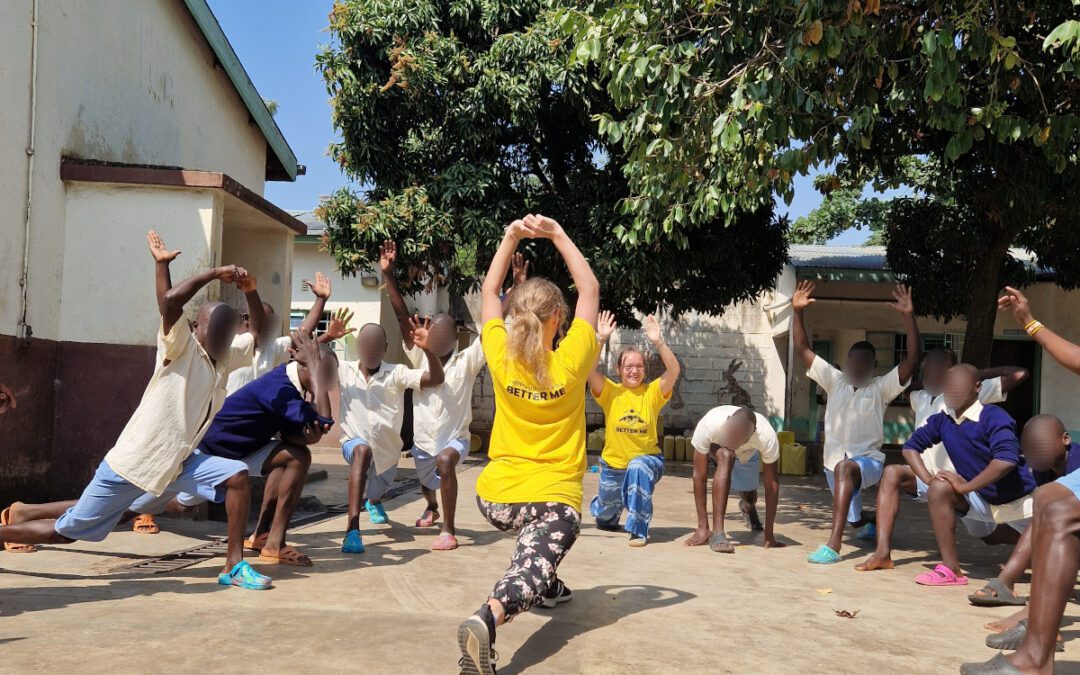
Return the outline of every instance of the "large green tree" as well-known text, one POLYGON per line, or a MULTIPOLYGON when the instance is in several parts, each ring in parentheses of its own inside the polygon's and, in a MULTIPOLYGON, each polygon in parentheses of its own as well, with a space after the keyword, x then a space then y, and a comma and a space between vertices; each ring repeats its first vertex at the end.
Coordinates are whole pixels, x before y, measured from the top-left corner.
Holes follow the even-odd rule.
POLYGON ((1074 3, 988 0, 882 3, 878 0, 619 1, 589 2, 564 13, 564 29, 577 40, 575 58, 597 66, 616 109, 597 115, 603 135, 627 154, 628 207, 639 239, 651 231, 692 230, 767 201, 773 193, 791 197, 793 175, 833 166, 841 185, 862 185, 866 180, 899 183, 913 158, 926 158, 940 165, 939 177, 952 187, 949 199, 909 199, 890 226, 890 262, 904 260, 903 242, 948 240, 952 258, 927 250, 922 267, 899 270, 917 286, 916 302, 926 309, 934 275, 950 268, 961 291, 944 309, 967 316, 965 358, 978 364, 989 361, 996 294, 1010 267, 1009 246, 1029 246, 1043 264, 1057 268, 1059 284, 1076 285, 1078 182, 1080 28, 1074 3), (960 217, 966 227, 942 231, 960 217), (949 219, 943 221, 941 207, 950 206, 949 219))
MULTIPOLYGON (((383 238, 398 240, 400 282, 411 292, 435 283, 448 283, 459 293, 473 287, 482 276, 507 222, 528 212, 542 212, 558 219, 591 261, 601 282, 605 304, 628 316, 629 309, 720 312, 731 301, 749 298, 770 287, 785 258, 785 222, 774 217, 770 201, 758 203, 708 227, 667 233, 633 228, 634 217, 622 208, 630 193, 626 176, 627 150, 600 132, 594 117, 615 112, 609 94, 596 84, 596 68, 573 62, 574 44, 560 29, 556 3, 531 0, 505 4, 494 0, 340 0, 330 14, 331 43, 316 60, 331 95, 333 121, 342 138, 329 149, 344 171, 365 189, 362 193, 342 189, 324 200, 320 212, 329 224, 326 242, 343 272, 350 273, 374 265, 383 238)), ((565 270, 549 249, 538 248, 529 252, 535 271, 569 285, 565 270)))

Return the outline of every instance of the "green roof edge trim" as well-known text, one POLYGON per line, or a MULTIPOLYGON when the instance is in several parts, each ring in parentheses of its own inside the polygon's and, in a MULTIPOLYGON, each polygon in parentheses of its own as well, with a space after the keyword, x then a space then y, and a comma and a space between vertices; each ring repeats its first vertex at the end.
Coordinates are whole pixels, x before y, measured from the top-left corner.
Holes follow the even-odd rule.
POLYGON ((274 120, 231 45, 206 0, 183 0, 184 4, 201 31, 267 142, 291 181, 296 180, 297 170, 297 158, 274 120))

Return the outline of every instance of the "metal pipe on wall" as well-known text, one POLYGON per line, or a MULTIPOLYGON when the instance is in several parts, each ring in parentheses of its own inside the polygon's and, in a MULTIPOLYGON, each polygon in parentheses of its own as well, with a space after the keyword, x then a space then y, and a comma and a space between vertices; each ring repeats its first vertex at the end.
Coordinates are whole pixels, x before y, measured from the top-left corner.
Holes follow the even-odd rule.
POLYGON ((21 311, 18 326, 17 337, 24 345, 28 344, 32 336, 32 327, 27 323, 28 305, 28 285, 31 223, 33 199, 33 181, 36 129, 36 115, 37 93, 36 89, 38 54, 38 0, 33 0, 31 24, 32 46, 31 65, 29 133, 26 150, 27 158, 27 170, 26 191, 27 195, 24 232, 24 244, 22 274, 20 279, 21 293, 21 311))

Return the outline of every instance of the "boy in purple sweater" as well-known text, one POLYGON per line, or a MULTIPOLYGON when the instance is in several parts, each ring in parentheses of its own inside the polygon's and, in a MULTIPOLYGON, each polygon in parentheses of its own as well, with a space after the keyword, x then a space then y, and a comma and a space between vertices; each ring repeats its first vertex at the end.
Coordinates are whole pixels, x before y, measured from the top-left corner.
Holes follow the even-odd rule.
MULTIPOLYGON (((910 438, 903 448, 904 458, 919 478, 927 484, 931 521, 943 561, 931 571, 915 577, 918 584, 932 586, 966 585, 969 581, 961 573, 955 539, 957 513, 996 523, 995 511, 1006 513, 1015 509, 1007 508, 1035 490, 1034 480, 1021 455, 1014 421, 1004 410, 993 405, 983 405, 978 400, 980 383, 977 370, 969 364, 959 364, 948 371, 945 388, 946 411, 933 415, 910 438), (941 442, 957 471, 940 471, 932 476, 922 460, 921 452, 941 442)), ((1016 539, 1028 523, 1026 518, 1007 523, 1018 531, 1016 539)))

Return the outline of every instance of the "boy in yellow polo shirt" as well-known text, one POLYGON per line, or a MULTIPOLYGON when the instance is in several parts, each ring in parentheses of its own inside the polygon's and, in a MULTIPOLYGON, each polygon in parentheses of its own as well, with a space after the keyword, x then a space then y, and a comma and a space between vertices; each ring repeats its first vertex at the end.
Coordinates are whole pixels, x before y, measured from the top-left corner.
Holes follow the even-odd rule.
MULTIPOLYGON (((659 378, 645 385, 645 358, 641 351, 632 347, 623 349, 616 362, 621 383, 613 382, 596 370, 589 377, 590 390, 605 414, 606 427, 605 444, 601 459, 599 493, 591 502, 590 509, 600 530, 618 531, 622 510, 627 509, 627 519, 623 529, 630 534, 629 545, 633 547, 645 546, 653 513, 652 494, 663 474, 664 460, 657 443, 657 422, 660 411, 670 399, 674 385, 680 375, 680 366, 674 354, 664 341, 655 318, 649 315, 644 322, 645 334, 663 361, 666 370, 659 378)), ((615 327, 615 320, 609 311, 600 314, 597 338, 605 345, 615 327)))

